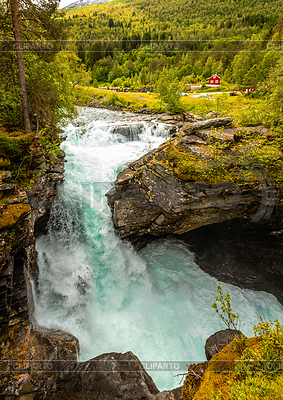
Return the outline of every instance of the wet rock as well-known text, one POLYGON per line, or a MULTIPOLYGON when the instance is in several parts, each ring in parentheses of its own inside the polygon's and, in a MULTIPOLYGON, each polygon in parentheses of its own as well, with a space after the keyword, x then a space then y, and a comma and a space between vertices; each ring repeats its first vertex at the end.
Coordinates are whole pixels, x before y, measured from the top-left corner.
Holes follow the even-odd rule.
POLYGON ((27 192, 28 200, 32 208, 31 222, 34 227, 36 237, 37 236, 46 233, 46 227, 50 214, 52 203, 56 198, 58 185, 59 184, 64 181, 64 160, 65 154, 62 150, 51 160, 45 161, 41 170, 39 179, 32 186, 27 192))
MULTIPOLYGON (((122 238, 126 238, 137 246, 143 242, 143 236, 157 237, 168 234, 182 234, 206 225, 217 223, 236 218, 240 215, 245 218, 250 219, 256 214, 256 210, 260 207, 261 195, 259 188, 252 189, 244 187, 238 200, 235 207, 220 207, 228 200, 231 193, 230 186, 224 183, 211 188, 209 184, 182 181, 173 171, 166 168, 157 161, 166 158, 166 144, 162 144, 159 148, 148 153, 136 161, 128 164, 128 169, 119 175, 114 187, 107 193, 108 203, 112 211, 114 226, 116 231, 122 238)), ((201 159, 211 159, 213 151, 205 145, 205 141, 198 136, 193 134, 175 140, 175 146, 183 146, 187 151, 201 159)), ((222 119, 223 124, 231 120, 222 119)), ((218 119, 217 124, 221 123, 218 119)))
POLYGON ((115 126, 111 131, 112 134, 117 134, 123 136, 124 136, 129 140, 134 141, 139 140, 139 136, 144 132, 145 128, 143 123, 137 123, 139 124, 135 124, 119 125, 115 126))
POLYGON ((200 145, 194 143, 190 144, 185 144, 184 142, 180 144, 180 147, 182 147, 190 153, 202 159, 211 159, 213 152, 210 148, 200 146, 200 145))
POLYGON ((170 119, 163 122, 170 125, 175 125, 173 124, 177 123, 177 121, 173 119, 170 119))
POLYGON ((235 339, 233 338, 240 338, 242 334, 242 332, 238 330, 232 329, 224 329, 226 330, 221 330, 215 333, 208 338, 205 344, 205 353, 208 361, 216 354, 218 353, 225 347, 235 339))
POLYGON ((135 399, 154 400, 157 393, 159 392, 150 376, 146 372, 137 357, 131 352, 123 353, 111 353, 103 354, 85 362, 78 362, 74 359, 77 340, 71 335, 59 331, 54 333, 30 332, 29 359, 23 360, 21 365, 14 365, 14 369, 10 370, 9 379, 6 383, 6 387, 2 387, 0 382, 0 394, 7 396, 11 395, 24 396, 28 395, 38 399, 54 400, 76 398, 93 400, 111 400, 118 398, 131 400, 135 399))
POLYGON ((57 381, 56 388, 56 394, 51 393, 45 398, 50 399, 55 399, 60 393, 60 398, 64 399, 71 398, 67 396, 89 399, 106 400, 111 400, 118 398, 127 400, 138 399, 154 399, 158 391, 151 377, 147 374, 139 360, 133 353, 129 351, 123 354, 119 353, 113 353, 103 354, 86 362, 66 365, 65 371, 57 381))
POLYGON ((135 173, 131 169, 127 168, 118 174, 117 178, 117 182, 122 185, 122 184, 127 183, 134 177, 135 173))
POLYGON ((207 225, 186 233, 177 237, 189 245, 191 251, 196 254, 196 261, 201 268, 207 273, 221 281, 236 285, 236 286, 252 290, 260 290, 271 293, 283 304, 283 295, 282 291, 283 283, 283 275, 282 264, 283 254, 282 207, 279 202, 277 211, 272 214, 268 220, 262 220, 254 223, 249 220, 244 218, 239 213, 239 218, 216 224, 207 225))
POLYGON ((167 127, 168 131, 169 129, 169 134, 173 134, 176 133, 178 129, 177 125, 170 125, 168 126, 167 127))

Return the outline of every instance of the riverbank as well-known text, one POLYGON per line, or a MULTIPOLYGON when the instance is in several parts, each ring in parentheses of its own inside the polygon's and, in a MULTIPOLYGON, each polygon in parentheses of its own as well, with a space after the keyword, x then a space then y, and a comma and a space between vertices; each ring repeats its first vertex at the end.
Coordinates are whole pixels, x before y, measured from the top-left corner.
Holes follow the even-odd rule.
MULTIPOLYGON (((264 103, 263 99, 252 98, 248 96, 233 97, 226 93, 210 95, 199 98, 195 98, 193 93, 188 96, 181 97, 181 102, 184 108, 184 112, 188 112, 203 117, 211 112, 219 114, 224 117, 232 117, 236 126, 242 126, 257 125, 261 124, 264 119, 264 103)), ((75 101, 78 106, 90 106, 121 111, 140 112, 146 114, 154 114, 167 113, 166 107, 160 102, 156 93, 118 93, 107 90, 90 87, 74 86, 75 101)))

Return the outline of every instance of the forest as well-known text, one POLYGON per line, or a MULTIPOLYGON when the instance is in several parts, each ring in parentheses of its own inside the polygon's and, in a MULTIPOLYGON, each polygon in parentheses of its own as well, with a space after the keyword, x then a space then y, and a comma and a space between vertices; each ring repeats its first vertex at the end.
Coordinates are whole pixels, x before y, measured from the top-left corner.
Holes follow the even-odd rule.
POLYGON ((69 37, 76 46, 77 53, 91 75, 90 80, 93 86, 109 84, 110 85, 138 89, 143 86, 154 85, 164 68, 173 68, 178 79, 182 82, 203 82, 212 75, 216 73, 221 76, 223 82, 230 82, 239 86, 257 85, 265 80, 281 54, 283 27, 283 9, 282 2, 275 0, 266 1, 262 0, 221 1, 187 0, 168 1, 160 0, 146 1, 136 0, 115 0, 105 4, 65 10, 64 23, 69 29, 69 37))
MULTIPOLYGON (((58 10, 59 0, 34 2, 27 0, 19 0, 20 27, 25 48, 22 55, 24 61, 26 88, 22 89, 18 72, 18 55, 14 45, 14 33, 9 2, 0 2, 0 35, 2 47, 0 68, 0 124, 13 127, 23 125, 24 119, 23 93, 27 93, 26 103, 29 108, 30 127, 25 131, 38 131, 48 125, 53 133, 75 112, 74 101, 76 90, 70 83, 93 87, 106 86, 130 87, 132 91, 160 91, 169 87, 176 91, 189 90, 189 83, 204 82, 216 72, 221 78, 220 90, 226 91, 234 87, 238 89, 253 85, 259 89, 256 95, 271 99, 267 108, 270 116, 277 110, 271 126, 281 125, 281 96, 280 91, 282 68, 283 4, 277 0, 255 0, 227 1, 181 0, 166 2, 162 0, 116 0, 102 4, 70 9, 58 10)), ((183 108, 173 98, 178 107, 170 107, 175 113, 183 108)))

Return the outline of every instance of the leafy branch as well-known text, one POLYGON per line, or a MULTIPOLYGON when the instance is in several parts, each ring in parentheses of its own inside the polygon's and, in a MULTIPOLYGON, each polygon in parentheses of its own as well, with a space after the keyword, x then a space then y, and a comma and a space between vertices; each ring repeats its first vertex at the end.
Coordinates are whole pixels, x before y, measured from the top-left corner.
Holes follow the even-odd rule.
POLYGON ((233 313, 231 305, 230 294, 231 293, 227 292, 224 297, 224 295, 221 282, 218 282, 217 287, 217 292, 218 296, 215 296, 215 302, 213 302, 212 307, 220 317, 224 323, 227 327, 227 329, 237 329, 239 316, 233 313))

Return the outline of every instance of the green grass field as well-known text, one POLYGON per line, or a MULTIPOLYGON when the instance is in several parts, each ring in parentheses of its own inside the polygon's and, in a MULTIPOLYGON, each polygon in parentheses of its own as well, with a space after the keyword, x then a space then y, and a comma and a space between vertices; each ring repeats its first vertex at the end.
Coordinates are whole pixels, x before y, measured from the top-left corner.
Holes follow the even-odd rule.
MULTIPOLYGON (((263 121, 263 100, 251 98, 243 95, 235 96, 231 96, 227 93, 210 94, 204 97, 198 98, 193 96, 201 95, 201 91, 181 97, 181 102, 184 107, 184 111, 190 111, 199 115, 205 115, 214 110, 223 116, 230 116, 234 118, 236 125, 244 126, 261 124, 263 121)), ((99 100, 106 105, 113 104, 122 106, 129 105, 133 111, 143 108, 148 108, 158 112, 166 112, 166 108, 161 103, 156 93, 132 93, 134 92, 112 94, 116 92, 108 90, 89 87, 76 86, 74 88, 76 99, 76 105, 87 106, 91 100, 99 100)))

